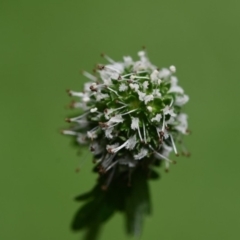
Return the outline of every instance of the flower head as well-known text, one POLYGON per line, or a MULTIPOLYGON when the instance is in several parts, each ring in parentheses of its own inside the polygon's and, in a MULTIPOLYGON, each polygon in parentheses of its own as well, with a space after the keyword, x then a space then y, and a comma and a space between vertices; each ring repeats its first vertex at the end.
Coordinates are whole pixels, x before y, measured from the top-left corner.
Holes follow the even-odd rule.
POLYGON ((98 158, 97 164, 100 166, 101 172, 106 172, 118 168, 125 172, 144 164, 148 166, 157 161, 164 162, 167 170, 173 161, 169 159, 169 154, 173 151, 178 154, 175 141, 188 132, 187 114, 182 113, 182 107, 188 102, 189 98, 178 84, 178 78, 174 75, 177 67, 171 66, 168 68, 159 69, 150 62, 145 51, 138 52, 139 59, 135 62, 130 56, 124 56, 122 62, 117 62, 105 55, 104 56, 109 63, 105 65, 97 65, 96 76, 84 71, 83 75, 89 79, 89 83, 85 84, 83 92, 69 91, 69 94, 79 99, 72 107, 82 108, 82 115, 67 120, 74 123, 71 129, 63 131, 64 134, 74 136, 79 144, 89 144, 93 156, 98 158))

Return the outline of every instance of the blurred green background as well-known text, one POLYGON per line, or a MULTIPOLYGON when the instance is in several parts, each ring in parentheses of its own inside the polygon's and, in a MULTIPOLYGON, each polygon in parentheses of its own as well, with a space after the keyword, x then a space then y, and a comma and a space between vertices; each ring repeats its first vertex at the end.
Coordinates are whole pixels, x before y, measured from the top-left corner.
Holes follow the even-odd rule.
MULTIPOLYGON (((184 0, 162 0, 158 1, 128 0, 117 1, 53 0, 32 1, 16 0, 7 1, 1 0, 0 5, 0 84, 1 127, 0 142, 0 240, 24 240, 81 239, 83 233, 73 233, 70 229, 70 222, 80 203, 73 202, 73 197, 90 189, 95 182, 96 176, 91 173, 92 164, 90 155, 86 152, 78 155, 77 150, 71 147, 70 139, 59 134, 59 130, 66 125, 63 119, 72 112, 64 107, 71 101, 65 92, 66 87, 80 91, 85 78, 78 73, 82 68, 91 71, 94 64, 103 61, 100 56, 101 51, 107 53, 116 60, 121 60, 122 56, 129 54, 136 57, 141 46, 145 45, 152 62, 160 66, 176 65, 180 83, 189 95, 191 100, 185 109, 189 116, 190 128, 193 132, 185 141, 192 154, 191 158, 179 157, 177 166, 172 166, 169 174, 165 174, 161 168, 162 180, 150 183, 153 205, 153 214, 146 220, 142 240, 173 240, 178 239, 191 240, 240 239, 240 216, 239 169, 240 165, 238 149, 239 145, 240 116, 238 101, 240 82, 239 75, 240 53, 240 2, 235 0, 204 0, 200 1, 184 0), (80 163, 82 167, 80 173, 76 174, 75 169, 80 163)), ((127 239, 124 233, 124 218, 117 213, 104 228, 100 239, 127 239)))

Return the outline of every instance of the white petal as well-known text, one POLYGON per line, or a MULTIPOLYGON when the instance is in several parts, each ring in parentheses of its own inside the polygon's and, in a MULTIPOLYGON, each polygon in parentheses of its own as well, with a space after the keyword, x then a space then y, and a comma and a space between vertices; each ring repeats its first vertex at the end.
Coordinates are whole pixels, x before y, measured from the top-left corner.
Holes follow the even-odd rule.
POLYGON ((183 95, 181 96, 176 96, 175 105, 179 106, 183 106, 185 104, 189 101, 189 99, 188 95, 183 95))
POLYGON ((136 92, 138 93, 139 99, 140 101, 144 101, 144 98, 146 95, 147 94, 140 91, 136 92))
POLYGON ((144 100, 145 104, 146 104, 154 99, 154 97, 151 93, 150 95, 146 95, 144 98, 144 100))
POLYGON ((162 117, 162 115, 161 114, 157 114, 154 118, 151 119, 151 121, 155 121, 160 122, 160 121, 162 117))
POLYGON ((126 148, 132 150, 135 146, 137 142, 136 135, 135 135, 131 137, 130 137, 128 141, 128 145, 127 143, 126 148))
POLYGON ((115 123, 119 123, 124 121, 125 120, 121 117, 123 116, 119 114, 117 115, 116 115, 110 118, 109 122, 115 123))
POLYGON ((128 88, 128 87, 125 83, 121 83, 119 87, 119 91, 122 92, 127 90, 128 88))
POLYGON ((139 127, 139 118, 132 117, 131 129, 134 130, 138 129, 139 127))
POLYGON ((134 155, 134 159, 138 159, 138 160, 143 158, 148 154, 148 150, 144 148, 141 148, 140 152, 138 154, 134 155))

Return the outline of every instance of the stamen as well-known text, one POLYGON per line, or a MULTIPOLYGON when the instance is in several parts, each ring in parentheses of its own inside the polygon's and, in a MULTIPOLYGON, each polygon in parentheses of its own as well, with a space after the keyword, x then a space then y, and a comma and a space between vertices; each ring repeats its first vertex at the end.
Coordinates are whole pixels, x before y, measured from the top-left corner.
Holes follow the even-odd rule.
POLYGON ((115 171, 116 168, 114 167, 111 173, 110 173, 108 178, 106 184, 102 186, 102 190, 105 191, 107 190, 111 182, 114 175, 115 171))
POLYGON ((165 126, 165 115, 163 113, 163 119, 162 132, 164 132, 165 126))
POLYGON ((97 81, 97 77, 96 77, 93 75, 85 71, 82 71, 82 74, 89 79, 93 81, 97 81))
POLYGON ((143 76, 131 75, 130 79, 132 80, 137 79, 135 80, 141 79, 145 79, 150 80, 150 78, 148 77, 143 76))
POLYGON ((118 100, 116 100, 116 103, 119 103, 123 105, 128 106, 128 105, 118 100))
POLYGON ((108 167, 115 156, 117 154, 112 154, 108 153, 104 158, 102 162, 102 166, 104 170, 104 172, 107 167, 108 167))
POLYGON ((112 154, 113 153, 116 153, 127 145, 129 140, 127 140, 127 141, 118 147, 114 149, 111 149, 112 154))
POLYGON ((184 146, 182 142, 180 143, 181 145, 180 144, 182 151, 182 155, 188 157, 190 157, 191 153, 189 152, 185 146, 185 144, 184 146))
POLYGON ((160 157, 164 160, 169 163, 176 163, 176 162, 169 159, 155 150, 156 149, 153 149, 151 145, 149 145, 152 150, 160 157))
POLYGON ((71 96, 82 97, 83 95, 83 93, 81 92, 76 92, 71 90, 67 90, 68 94, 71 96))
POLYGON ((135 109, 131 110, 127 112, 122 114, 122 116, 127 115, 125 114, 129 114, 138 110, 139 109, 135 109))
POLYGON ((77 135, 78 133, 74 131, 68 130, 62 130, 61 132, 62 134, 71 135, 77 135))
POLYGON ((89 87, 90 89, 90 90, 94 92, 95 91, 96 92, 99 88, 103 87, 107 87, 106 86, 105 84, 98 84, 94 83, 89 87))
POLYGON ((105 171, 107 171, 113 167, 119 162, 117 161, 114 162, 107 167, 105 171))
POLYGON ((70 118, 64 119, 68 122, 76 122, 74 121, 79 120, 84 117, 89 113, 87 112, 77 117, 73 118, 70 118))
POLYGON ((175 143, 173 138, 171 134, 169 134, 172 144, 174 151, 177 157, 178 156, 179 156, 175 143))
POLYGON ((144 137, 144 141, 146 145, 147 142, 146 137, 146 133, 145 124, 143 123, 144 137))
POLYGON ((117 92, 109 87, 107 87, 107 89, 113 92, 119 97, 121 98, 121 97, 120 94, 119 96, 117 92))
POLYGON ((138 128, 138 132, 141 142, 143 142, 143 141, 140 130, 139 125, 138 128))
POLYGON ((108 56, 106 54, 102 53, 101 56, 105 58, 106 60, 112 64, 116 62, 108 56))

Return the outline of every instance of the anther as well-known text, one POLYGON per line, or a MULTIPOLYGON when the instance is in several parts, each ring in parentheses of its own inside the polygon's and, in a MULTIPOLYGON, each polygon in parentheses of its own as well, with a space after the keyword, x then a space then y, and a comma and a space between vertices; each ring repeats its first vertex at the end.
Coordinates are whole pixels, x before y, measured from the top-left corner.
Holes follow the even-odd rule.
POLYGON ((162 138, 164 136, 164 132, 162 131, 159 132, 159 133, 162 138))
POLYGON ((92 85, 89 87, 91 91, 93 91, 97 92, 97 90, 94 85, 92 85))
POLYGON ((192 131, 188 129, 187 128, 186 133, 191 134, 192 134, 192 131))
POLYGON ((70 89, 66 89, 66 93, 67 92, 69 96, 72 96, 71 91, 70 89))
POLYGON ((102 70, 106 67, 103 65, 97 65, 97 69, 100 70, 102 70))

